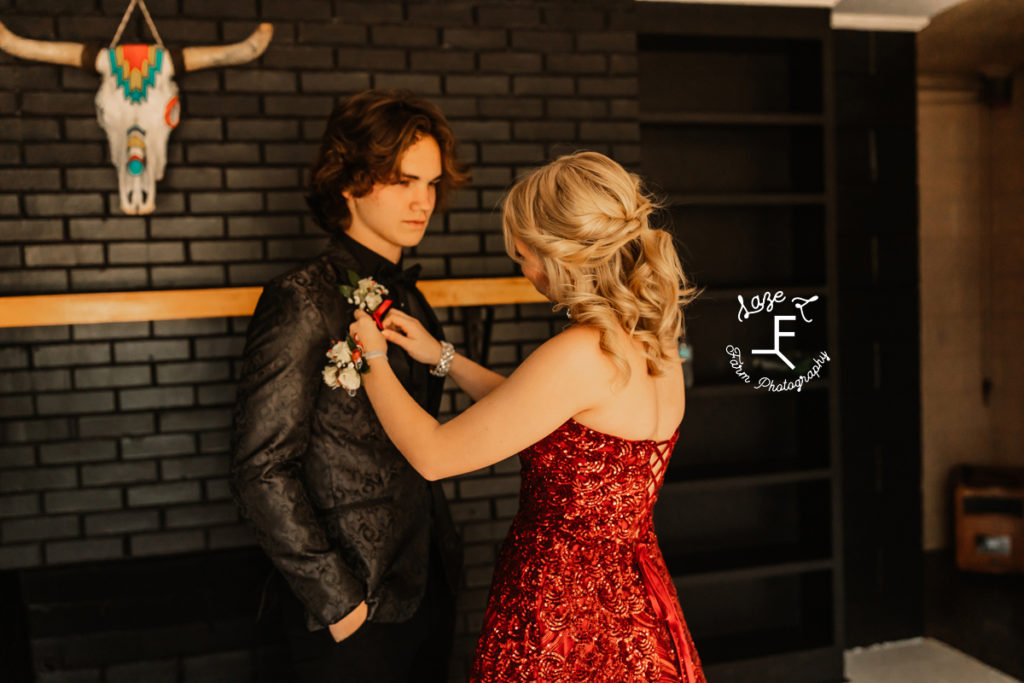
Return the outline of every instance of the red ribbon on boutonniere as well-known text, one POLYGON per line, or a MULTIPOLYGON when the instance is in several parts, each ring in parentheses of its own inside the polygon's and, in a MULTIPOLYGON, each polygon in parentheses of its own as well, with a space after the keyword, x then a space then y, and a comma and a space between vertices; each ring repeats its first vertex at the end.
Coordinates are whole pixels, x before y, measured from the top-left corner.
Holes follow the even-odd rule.
POLYGON ((371 314, 379 330, 383 330, 383 324, 382 319, 394 302, 390 299, 384 299, 382 302, 371 314))

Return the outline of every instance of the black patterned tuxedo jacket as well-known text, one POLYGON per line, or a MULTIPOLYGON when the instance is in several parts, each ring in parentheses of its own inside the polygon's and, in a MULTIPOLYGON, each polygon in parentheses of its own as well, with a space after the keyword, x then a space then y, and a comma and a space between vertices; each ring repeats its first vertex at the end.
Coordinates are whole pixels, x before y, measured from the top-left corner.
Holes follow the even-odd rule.
MULTIPOLYGON (((406 461, 386 436, 363 389, 355 395, 325 386, 321 375, 332 341, 345 339, 354 309, 339 293, 338 284, 348 284, 348 271, 361 269, 348 237, 334 237, 321 255, 302 267, 274 279, 264 289, 249 325, 235 410, 230 484, 235 500, 255 531, 259 543, 307 609, 309 630, 317 630, 339 620, 365 598, 370 622, 397 622, 409 619, 420 603, 426 585, 431 527, 435 530, 450 587, 455 591, 461 576, 461 542, 451 522, 441 485, 424 480, 406 461)), ((412 293, 421 300, 425 326, 440 338, 441 326, 418 292, 412 293)), ((436 385, 427 411, 437 416, 443 379, 430 378, 436 385)), ((405 352, 392 344, 389 355, 405 352)))

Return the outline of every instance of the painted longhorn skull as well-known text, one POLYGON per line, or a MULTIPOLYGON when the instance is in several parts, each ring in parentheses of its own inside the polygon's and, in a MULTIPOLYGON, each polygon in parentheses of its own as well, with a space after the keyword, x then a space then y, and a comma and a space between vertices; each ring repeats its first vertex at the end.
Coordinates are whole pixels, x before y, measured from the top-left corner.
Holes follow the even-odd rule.
POLYGON ((75 43, 25 39, 13 34, 0 22, 0 49, 19 58, 93 69, 101 76, 102 81, 95 98, 98 121, 108 137, 111 160, 118 174, 121 207, 125 214, 150 214, 155 208, 155 184, 165 174, 167 142, 171 131, 178 125, 180 114, 177 85, 174 80, 175 66, 181 66, 185 72, 206 68, 241 64, 257 58, 265 51, 274 31, 271 24, 263 23, 245 40, 231 45, 189 47, 174 53, 161 46, 132 44, 106 48, 75 43))

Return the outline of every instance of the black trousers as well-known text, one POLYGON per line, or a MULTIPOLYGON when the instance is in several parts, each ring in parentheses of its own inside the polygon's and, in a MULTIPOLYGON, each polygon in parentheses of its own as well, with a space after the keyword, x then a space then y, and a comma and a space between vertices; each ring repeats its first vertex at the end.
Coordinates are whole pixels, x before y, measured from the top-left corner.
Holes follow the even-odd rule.
POLYGON ((449 662, 454 636, 455 612, 455 597, 447 585, 436 543, 432 538, 427 588, 421 604, 410 620, 399 623, 364 623, 353 635, 339 643, 335 642, 327 629, 310 632, 306 629, 304 606, 281 580, 282 613, 295 681, 302 683, 447 683, 449 662))

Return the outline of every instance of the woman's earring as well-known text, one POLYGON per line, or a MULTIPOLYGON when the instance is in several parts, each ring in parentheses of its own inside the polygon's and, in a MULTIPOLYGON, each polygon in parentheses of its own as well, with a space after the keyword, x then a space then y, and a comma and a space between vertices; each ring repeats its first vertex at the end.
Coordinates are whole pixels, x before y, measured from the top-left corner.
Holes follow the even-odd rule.
POLYGON ((566 315, 568 319, 570 319, 572 318, 571 314, 571 310, 567 309, 566 310, 566 315))

